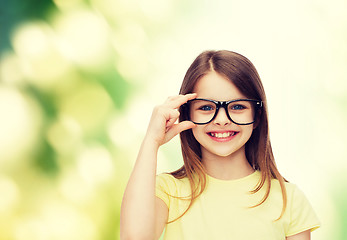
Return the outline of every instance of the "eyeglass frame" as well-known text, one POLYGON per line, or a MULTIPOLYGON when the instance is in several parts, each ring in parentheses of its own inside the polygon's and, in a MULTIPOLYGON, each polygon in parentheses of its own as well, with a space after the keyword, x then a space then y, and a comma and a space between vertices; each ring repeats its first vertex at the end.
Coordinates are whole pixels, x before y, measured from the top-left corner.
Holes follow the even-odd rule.
POLYGON ((207 124, 213 121, 216 117, 218 113, 220 108, 223 107, 229 120, 235 124, 240 125, 248 125, 252 124, 256 121, 257 111, 255 111, 254 119, 252 122, 248 123, 236 123, 230 116, 229 112, 227 108, 230 103, 239 101, 243 101, 254 102, 259 109, 263 107, 263 103, 261 100, 251 99, 238 99, 226 101, 219 101, 208 99, 200 98, 196 98, 191 100, 190 100, 186 103, 182 105, 183 107, 188 109, 188 107, 189 103, 194 101, 197 100, 202 100, 211 102, 215 104, 216 106, 216 110, 214 115, 211 119, 211 120, 205 123, 197 123, 191 120, 190 119, 190 115, 189 113, 187 114, 188 118, 188 120, 192 121, 194 124, 201 125, 207 124))

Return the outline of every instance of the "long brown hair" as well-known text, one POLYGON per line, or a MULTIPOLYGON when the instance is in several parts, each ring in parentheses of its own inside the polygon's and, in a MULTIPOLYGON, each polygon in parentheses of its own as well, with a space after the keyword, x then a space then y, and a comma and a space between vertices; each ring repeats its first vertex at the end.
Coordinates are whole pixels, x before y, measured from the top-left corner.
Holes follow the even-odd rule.
MULTIPOLYGON (((258 73, 253 64, 245 57, 237 53, 230 51, 222 50, 220 51, 206 51, 202 53, 196 58, 187 71, 180 89, 180 94, 185 94, 192 93, 194 87, 198 80, 209 72, 214 71, 230 80, 247 98, 260 100, 264 103, 261 111, 257 116, 256 123, 256 127, 253 132, 245 147, 246 157, 252 167, 261 172, 261 178, 257 185, 250 193, 257 193, 262 187, 266 187, 266 191, 261 201, 256 205, 251 207, 256 207, 265 202, 269 195, 271 186, 271 179, 278 179, 281 187, 283 202, 283 206, 281 214, 278 219, 282 217, 286 209, 287 201, 286 189, 284 184, 285 180, 279 172, 276 166, 269 137, 267 106, 265 92, 258 73)), ((171 173, 174 177, 179 179, 187 177, 189 179, 191 190, 190 204, 186 210, 181 216, 170 222, 177 220, 187 212, 197 197, 199 197, 206 187, 206 174, 201 159, 202 158, 200 145, 194 137, 191 129, 180 133, 181 146, 184 164, 181 168, 171 173)), ((180 122, 188 119, 187 112, 180 108, 180 122)))

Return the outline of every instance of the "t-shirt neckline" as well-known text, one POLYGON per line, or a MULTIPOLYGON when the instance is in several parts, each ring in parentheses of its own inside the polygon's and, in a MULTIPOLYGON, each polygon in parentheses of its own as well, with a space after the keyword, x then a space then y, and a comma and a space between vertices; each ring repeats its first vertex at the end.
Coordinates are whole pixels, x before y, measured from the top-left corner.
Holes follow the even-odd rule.
POLYGON ((222 183, 227 184, 234 183, 245 182, 257 177, 260 176, 260 172, 259 170, 255 170, 254 172, 246 176, 240 178, 227 180, 219 179, 211 176, 206 173, 207 178, 211 181, 217 183, 222 183))

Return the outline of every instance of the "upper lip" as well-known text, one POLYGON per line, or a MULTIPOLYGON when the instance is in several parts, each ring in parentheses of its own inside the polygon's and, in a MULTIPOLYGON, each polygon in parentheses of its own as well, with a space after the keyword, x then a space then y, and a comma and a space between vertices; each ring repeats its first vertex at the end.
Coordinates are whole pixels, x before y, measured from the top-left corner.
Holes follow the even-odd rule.
POLYGON ((217 130, 213 131, 207 131, 207 133, 224 133, 233 132, 237 132, 239 131, 229 130, 217 130))

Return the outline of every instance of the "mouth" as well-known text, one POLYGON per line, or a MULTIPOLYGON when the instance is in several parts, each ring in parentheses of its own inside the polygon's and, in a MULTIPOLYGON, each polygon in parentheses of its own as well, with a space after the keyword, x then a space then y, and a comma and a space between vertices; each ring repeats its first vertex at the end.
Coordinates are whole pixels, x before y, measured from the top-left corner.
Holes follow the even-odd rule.
POLYGON ((207 134, 213 139, 217 141, 227 141, 231 140, 234 136, 238 134, 240 132, 232 131, 227 131, 225 132, 208 132, 207 134))

